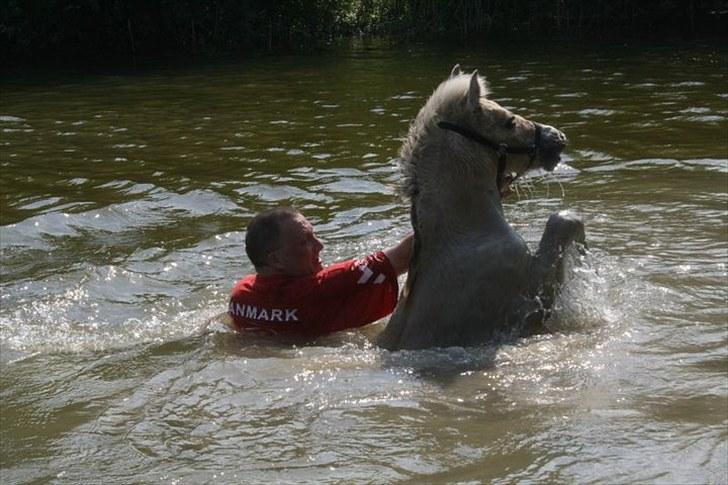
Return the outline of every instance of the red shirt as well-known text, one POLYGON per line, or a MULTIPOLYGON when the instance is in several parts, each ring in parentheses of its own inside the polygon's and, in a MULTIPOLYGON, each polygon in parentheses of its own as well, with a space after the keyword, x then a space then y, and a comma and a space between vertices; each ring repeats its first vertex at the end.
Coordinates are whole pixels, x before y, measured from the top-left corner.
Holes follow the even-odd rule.
POLYGON ((228 312, 237 328, 241 330, 260 330, 271 334, 287 333, 318 335, 362 326, 377 320, 391 313, 396 305, 398 292, 397 276, 391 264, 383 252, 378 252, 360 260, 350 260, 332 265, 311 276, 295 277, 280 275, 264 277, 257 275, 249 275, 237 282, 232 292, 228 312))

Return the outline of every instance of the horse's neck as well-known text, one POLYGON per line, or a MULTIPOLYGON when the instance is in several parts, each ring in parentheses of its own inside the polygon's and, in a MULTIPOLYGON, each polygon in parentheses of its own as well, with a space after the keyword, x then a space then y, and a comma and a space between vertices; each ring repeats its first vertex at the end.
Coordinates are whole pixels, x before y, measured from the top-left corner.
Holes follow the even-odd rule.
POLYGON ((416 202, 419 221, 418 227, 428 234, 430 240, 443 238, 447 239, 460 234, 498 234, 511 229, 504 217, 499 194, 496 184, 496 162, 484 158, 483 150, 454 150, 444 143, 433 143, 424 146, 410 166, 419 169, 415 175, 417 190, 416 202))

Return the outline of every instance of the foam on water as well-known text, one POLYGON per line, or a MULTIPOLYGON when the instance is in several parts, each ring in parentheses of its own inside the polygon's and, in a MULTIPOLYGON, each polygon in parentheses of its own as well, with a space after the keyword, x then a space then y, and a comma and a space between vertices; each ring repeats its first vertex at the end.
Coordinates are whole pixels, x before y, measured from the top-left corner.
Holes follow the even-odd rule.
MULTIPOLYGON (((186 263, 178 256, 161 259, 153 255, 153 262, 144 263, 148 274, 131 272, 136 256, 127 261, 125 267, 110 266, 77 275, 75 281, 65 282, 66 289, 60 292, 51 292, 46 296, 21 300, 9 311, 0 315, 0 342, 3 348, 25 353, 77 352, 107 350, 154 342, 160 343, 197 334, 206 323, 225 310, 226 290, 194 290, 189 297, 180 297, 172 280, 166 284, 158 279, 170 264, 176 266, 186 263), (135 303, 144 311, 133 310, 135 303)), ((605 254, 591 254, 586 257, 571 256, 567 281, 557 302, 555 314, 548 327, 557 334, 610 334, 619 331, 624 315, 630 312, 637 282, 628 283, 628 270, 611 261, 605 254)), ((385 358, 388 362, 413 368, 469 369, 482 367, 493 359, 493 349, 486 346, 469 349, 447 349, 410 353, 405 352, 385 358)), ((336 260, 340 255, 359 252, 382 241, 365 241, 353 246, 348 242, 342 242, 332 249, 336 260)), ((213 331, 228 332, 222 325, 212 326, 213 331)), ((188 268, 179 273, 177 277, 190 272, 188 268)))
POLYGON ((39 301, 24 304, 16 308, 11 315, 0 315, 0 354, 7 356, 6 352, 12 351, 11 357, 17 359, 27 354, 102 351, 127 348, 142 344, 166 342, 198 334, 208 321, 217 317, 224 309, 222 305, 208 304, 198 309, 181 311, 175 314, 163 305, 151 310, 146 317, 132 317, 115 324, 105 321, 99 303, 90 301, 86 290, 79 288, 39 301), (78 318, 80 312, 87 318, 78 318))

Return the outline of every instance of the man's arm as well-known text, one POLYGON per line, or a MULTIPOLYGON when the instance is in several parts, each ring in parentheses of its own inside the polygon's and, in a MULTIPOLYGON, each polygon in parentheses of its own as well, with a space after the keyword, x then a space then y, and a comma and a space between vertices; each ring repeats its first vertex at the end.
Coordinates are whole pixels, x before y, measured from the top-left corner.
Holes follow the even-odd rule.
POLYGON ((412 250, 413 238, 413 234, 411 233, 394 246, 383 250, 384 254, 389 260, 397 275, 400 275, 404 273, 408 270, 409 262, 412 250))

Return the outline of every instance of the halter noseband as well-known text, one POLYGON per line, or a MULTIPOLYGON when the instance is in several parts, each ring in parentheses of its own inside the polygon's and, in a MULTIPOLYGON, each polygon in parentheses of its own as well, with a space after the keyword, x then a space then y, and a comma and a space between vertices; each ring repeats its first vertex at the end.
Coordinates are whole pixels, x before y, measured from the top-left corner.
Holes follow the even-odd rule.
MULTIPOLYGON (((436 124, 439 128, 455 132, 468 139, 493 150, 498 154, 497 178, 496 181, 499 192, 505 173, 507 158, 509 154, 529 154, 529 165, 523 173, 530 168, 541 147, 541 135, 542 127, 537 123, 533 123, 535 130, 534 139, 534 143, 525 147, 512 147, 505 143, 497 143, 474 131, 469 128, 446 121, 441 121, 436 124)), ((510 183, 514 182, 521 175, 519 174, 510 183)))

